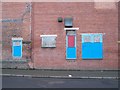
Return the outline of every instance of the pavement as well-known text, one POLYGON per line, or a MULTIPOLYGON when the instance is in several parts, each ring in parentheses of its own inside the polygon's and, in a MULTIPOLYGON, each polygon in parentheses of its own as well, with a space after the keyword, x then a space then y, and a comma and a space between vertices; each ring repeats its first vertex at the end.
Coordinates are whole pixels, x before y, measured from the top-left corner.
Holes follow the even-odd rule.
POLYGON ((89 79, 87 78, 92 79, 119 79, 118 74, 118 70, 29 70, 25 69, 27 70, 21 69, 2 69, 2 74, 0 75, 5 76, 11 76, 26 77, 41 78, 74 78, 85 79, 89 79))

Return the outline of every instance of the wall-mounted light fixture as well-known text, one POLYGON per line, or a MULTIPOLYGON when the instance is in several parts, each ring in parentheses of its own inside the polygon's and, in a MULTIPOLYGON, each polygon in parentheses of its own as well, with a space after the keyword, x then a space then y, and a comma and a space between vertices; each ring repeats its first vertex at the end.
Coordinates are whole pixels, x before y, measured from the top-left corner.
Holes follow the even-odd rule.
POLYGON ((62 22, 63 20, 63 18, 62 17, 58 17, 58 22, 62 22))

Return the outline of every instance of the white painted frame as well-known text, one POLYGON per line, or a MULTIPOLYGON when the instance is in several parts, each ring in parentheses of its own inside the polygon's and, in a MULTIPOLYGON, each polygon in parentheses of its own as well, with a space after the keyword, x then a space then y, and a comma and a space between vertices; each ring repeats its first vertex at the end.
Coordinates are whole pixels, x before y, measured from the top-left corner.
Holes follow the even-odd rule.
POLYGON ((79 30, 79 28, 64 28, 64 30, 79 30))
POLYGON ((57 37, 57 35, 56 35, 40 35, 40 37, 47 37, 45 36, 50 37, 48 36, 52 37, 50 36, 57 37))

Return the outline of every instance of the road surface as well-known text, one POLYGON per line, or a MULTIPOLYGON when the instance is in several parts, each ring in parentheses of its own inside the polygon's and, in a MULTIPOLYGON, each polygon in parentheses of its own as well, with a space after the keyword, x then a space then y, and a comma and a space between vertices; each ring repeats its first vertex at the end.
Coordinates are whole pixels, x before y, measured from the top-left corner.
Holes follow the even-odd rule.
POLYGON ((69 79, 53 78, 39 78, 23 77, 8 77, 4 76, 3 78, 2 76, 2 87, 5 88, 118 88, 118 80, 116 79, 69 79))

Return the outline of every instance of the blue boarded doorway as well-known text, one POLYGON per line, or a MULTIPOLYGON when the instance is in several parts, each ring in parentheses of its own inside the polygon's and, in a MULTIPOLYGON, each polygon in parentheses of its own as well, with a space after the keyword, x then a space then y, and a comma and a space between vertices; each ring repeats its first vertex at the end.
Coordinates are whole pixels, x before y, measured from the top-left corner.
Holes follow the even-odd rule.
POLYGON ((12 38, 12 54, 13 58, 21 58, 22 56, 22 40, 24 39, 20 38, 12 38))
POLYGON ((77 58, 76 47, 76 31, 72 30, 74 31, 68 31, 70 30, 66 31, 66 59, 71 60, 71 59, 75 60, 77 58))

